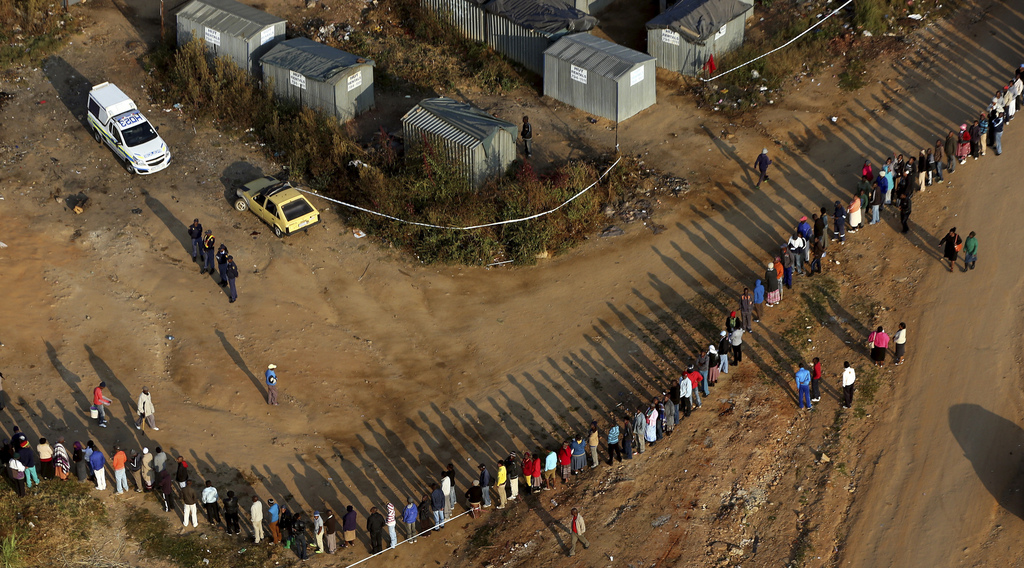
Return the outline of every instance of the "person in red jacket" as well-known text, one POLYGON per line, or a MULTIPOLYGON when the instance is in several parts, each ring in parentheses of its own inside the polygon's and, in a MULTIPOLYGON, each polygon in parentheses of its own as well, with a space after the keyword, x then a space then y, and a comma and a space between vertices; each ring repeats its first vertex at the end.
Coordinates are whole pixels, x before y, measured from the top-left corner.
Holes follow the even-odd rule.
POLYGON ((572 452, 568 442, 564 442, 562 447, 558 452, 558 460, 560 468, 560 476, 564 484, 567 483, 568 478, 571 473, 571 460, 572 452))
POLYGON ((533 462, 532 476, 533 484, 533 491, 538 491, 542 490, 542 481, 543 455, 542 451, 539 447, 534 455, 536 456, 533 462))
POLYGON ((521 467, 522 474, 525 478, 525 484, 523 488, 525 494, 531 494, 532 489, 533 459, 530 452, 526 451, 524 454, 521 467))
POLYGON ((106 386, 105 382, 101 382, 93 391, 93 400, 91 410, 97 411, 98 415, 98 424, 102 427, 107 427, 107 424, 104 407, 109 405, 113 402, 103 395, 103 390, 106 386))

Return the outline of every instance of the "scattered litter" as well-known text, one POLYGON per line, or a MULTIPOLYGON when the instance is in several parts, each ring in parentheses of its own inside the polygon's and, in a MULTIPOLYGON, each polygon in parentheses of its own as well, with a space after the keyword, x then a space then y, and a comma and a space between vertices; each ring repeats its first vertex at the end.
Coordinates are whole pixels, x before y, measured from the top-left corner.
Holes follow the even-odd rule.
POLYGON ((166 338, 168 340, 175 340, 175 337, 172 335, 167 335, 166 338))
POLYGON ((65 200, 66 206, 77 214, 81 214, 84 210, 88 202, 89 198, 83 193, 80 193, 68 196, 65 200))
POLYGON ((6 243, 0 242, 0 249, 4 248, 8 248, 8 245, 6 243))
POLYGON ((360 229, 353 229, 352 233, 355 238, 359 239, 363 238, 367 236, 365 232, 360 229))
POLYGON ((830 121, 834 124, 836 124, 838 120, 838 117, 836 116, 832 116, 830 119, 830 121))
POLYGON ((140 208, 133 208, 132 210, 131 208, 131 213, 138 215, 141 215, 142 213, 142 209, 140 208))
POLYGON ((919 21, 924 19, 924 16, 919 14, 911 14, 907 16, 907 17, 914 20, 919 21))
POLYGON ((38 104, 42 105, 47 103, 47 101, 45 100, 40 100, 38 104))
POLYGON ((591 117, 587 117, 588 122, 592 124, 596 124, 597 122, 597 120, 595 118, 591 117))
POLYGON ((624 234, 624 231, 620 228, 613 225, 606 228, 600 233, 600 238, 609 237, 620 236, 624 234))

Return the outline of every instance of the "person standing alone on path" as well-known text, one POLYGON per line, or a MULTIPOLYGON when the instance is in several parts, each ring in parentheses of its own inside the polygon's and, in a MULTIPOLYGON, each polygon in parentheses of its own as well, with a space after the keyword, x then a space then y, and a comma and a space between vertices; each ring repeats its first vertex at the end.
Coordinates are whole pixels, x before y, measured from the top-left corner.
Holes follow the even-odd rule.
POLYGON ((895 365, 900 365, 904 363, 906 338, 906 324, 902 321, 893 337, 893 342, 895 345, 895 352, 894 356, 896 359, 895 365))
POLYGON ((529 121, 529 116, 523 116, 523 123, 521 133, 524 145, 524 151, 527 158, 532 157, 532 141, 533 137, 532 126, 529 121))
POLYGON ((265 373, 265 380, 268 391, 268 400, 267 398, 268 405, 278 405, 277 377, 275 370, 277 367, 274 363, 270 363, 265 373))
POLYGON ((229 303, 234 303, 237 299, 237 291, 235 282, 239 274, 237 266, 234 261, 233 256, 229 255, 227 257, 227 263, 225 269, 225 274, 227 278, 227 282, 229 287, 229 303))
POLYGON ((810 398, 810 390, 811 376, 802 363, 801 363, 798 370, 795 375, 795 379, 797 384, 798 396, 798 408, 803 409, 813 409, 810 398))
POLYGON ((844 400, 843 407, 848 409, 851 408, 853 399, 854 384, 856 377, 855 372, 848 361, 844 361, 844 370, 842 376, 842 386, 844 394, 844 400))
POLYGON ((952 227, 947 235, 940 241, 939 245, 944 247, 944 257, 949 263, 949 271, 953 273, 955 264, 957 260, 959 251, 963 248, 963 244, 962 240, 956 232, 956 227, 952 227))
POLYGON ((201 248, 203 232, 203 228, 199 221, 198 217, 197 219, 194 219, 193 224, 188 227, 188 234, 191 240, 192 248, 192 254, 191 254, 193 262, 195 262, 201 253, 201 248))
POLYGON ((759 178, 755 185, 757 188, 764 181, 769 180, 769 177, 767 173, 769 167, 774 162, 768 157, 768 148, 763 148, 762 152, 758 156, 755 161, 754 166, 759 172, 759 178))
POLYGON ((965 265, 964 272, 965 272, 969 269, 974 270, 977 258, 978 244, 975 231, 971 231, 964 243, 965 261, 965 265))
POLYGON ((150 429, 157 431, 160 429, 155 426, 155 417, 154 419, 155 410, 148 387, 144 386, 138 399, 137 410, 139 416, 135 422, 135 426, 137 430, 142 430, 143 422, 148 423, 150 429))
POLYGON ((112 401, 103 395, 103 391, 106 387, 106 382, 102 382, 93 390, 93 403, 91 409, 97 411, 98 425, 101 427, 107 427, 107 423, 104 406, 109 406, 112 402, 112 401))
POLYGON ((586 531, 584 520, 577 508, 571 508, 571 544, 568 556, 572 558, 575 554, 577 541, 581 542, 586 550, 590 546, 589 542, 584 535, 586 531))

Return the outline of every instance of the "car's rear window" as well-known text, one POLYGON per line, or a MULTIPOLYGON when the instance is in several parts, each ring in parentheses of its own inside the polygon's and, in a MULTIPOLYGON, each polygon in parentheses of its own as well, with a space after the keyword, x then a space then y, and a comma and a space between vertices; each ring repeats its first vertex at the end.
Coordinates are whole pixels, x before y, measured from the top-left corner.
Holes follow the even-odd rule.
POLYGON ((285 216, 286 220, 290 221, 296 219, 313 212, 312 206, 304 199, 296 199, 283 205, 282 210, 285 216))

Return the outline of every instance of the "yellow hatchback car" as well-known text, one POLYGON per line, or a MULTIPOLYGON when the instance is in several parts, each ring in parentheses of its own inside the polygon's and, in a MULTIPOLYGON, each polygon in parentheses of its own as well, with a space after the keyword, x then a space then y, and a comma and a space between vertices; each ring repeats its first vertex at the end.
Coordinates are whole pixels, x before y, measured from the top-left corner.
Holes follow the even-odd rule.
POLYGON ((281 181, 269 176, 253 180, 236 191, 237 199, 234 205, 236 210, 241 211, 251 210, 272 228, 277 237, 289 235, 301 230, 306 230, 320 221, 320 213, 308 200, 287 181, 281 181))

